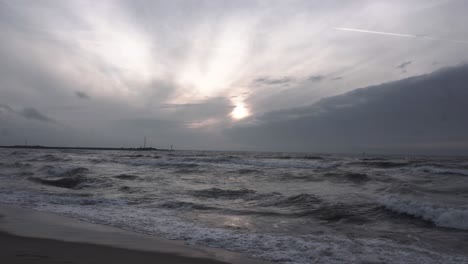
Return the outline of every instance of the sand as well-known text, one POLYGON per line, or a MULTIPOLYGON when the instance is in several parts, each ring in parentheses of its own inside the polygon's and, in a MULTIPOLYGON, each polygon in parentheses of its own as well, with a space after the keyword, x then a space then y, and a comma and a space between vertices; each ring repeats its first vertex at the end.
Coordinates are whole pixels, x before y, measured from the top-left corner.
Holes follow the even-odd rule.
POLYGON ((188 247, 180 241, 167 240, 158 237, 135 233, 107 226, 93 224, 74 219, 17 207, 0 205, 0 263, 73 263, 77 264, 92 263, 133 263, 173 263, 177 264, 188 263, 214 263, 240 263, 251 264, 268 262, 252 259, 236 253, 223 250, 200 247, 188 247))
POLYGON ((194 258, 165 253, 148 252, 124 249, 98 245, 80 243, 66 242, 56 240, 20 237, 4 233, 0 233, 0 243, 1 247, 0 254, 0 262, 5 264, 42 263, 83 263, 95 264, 112 263, 116 264, 125 263, 174 263, 181 264, 198 263, 215 264, 228 263, 210 259, 194 258))

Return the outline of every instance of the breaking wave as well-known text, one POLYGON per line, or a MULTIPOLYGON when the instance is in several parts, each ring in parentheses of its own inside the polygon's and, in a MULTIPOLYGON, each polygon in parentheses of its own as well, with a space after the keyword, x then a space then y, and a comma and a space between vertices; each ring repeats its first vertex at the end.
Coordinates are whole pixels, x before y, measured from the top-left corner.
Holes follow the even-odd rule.
POLYGON ((395 212, 408 215, 428 221, 429 221, 438 226, 466 230, 468 230, 468 207, 452 208, 424 202, 401 198, 395 195, 389 195, 381 200, 381 204, 388 209, 395 212))

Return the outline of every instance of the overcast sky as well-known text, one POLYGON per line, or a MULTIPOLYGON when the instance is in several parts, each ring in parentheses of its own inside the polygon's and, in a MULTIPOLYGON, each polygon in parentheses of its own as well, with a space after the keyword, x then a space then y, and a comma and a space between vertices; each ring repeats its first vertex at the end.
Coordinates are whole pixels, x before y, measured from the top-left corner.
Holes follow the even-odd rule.
POLYGON ((468 101, 468 15, 468 1, 461 0, 327 1, 189 1, 86 1, 0 0, 0 145, 29 144, 78 146, 140 146, 145 135, 150 146, 167 147, 172 144, 179 149, 283 150, 294 151, 355 152, 468 153, 468 109, 462 101, 468 101))

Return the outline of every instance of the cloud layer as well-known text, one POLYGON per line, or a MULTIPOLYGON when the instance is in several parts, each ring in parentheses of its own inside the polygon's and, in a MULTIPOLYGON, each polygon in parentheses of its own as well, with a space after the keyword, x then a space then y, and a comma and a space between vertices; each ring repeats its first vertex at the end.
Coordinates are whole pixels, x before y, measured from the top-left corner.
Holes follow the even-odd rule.
POLYGON ((397 81, 360 89, 338 96, 327 98, 309 106, 267 113, 254 124, 236 127, 226 131, 228 135, 247 144, 254 144, 259 148, 270 150, 287 150, 350 152, 399 152, 422 153, 426 152, 455 154, 468 153, 468 105, 465 101, 468 97, 468 64, 462 66, 444 69, 430 74, 413 77, 397 81))
MULTIPOLYGON (((131 1, 72 1, 20 1, 0 1, 0 144, 20 144, 27 138, 36 144, 73 145, 137 146, 145 135, 157 146, 176 144, 181 148, 212 149, 244 149, 251 136, 246 130, 260 131, 254 124, 263 124, 268 117, 279 123, 286 117, 303 115, 296 110, 305 109, 324 98, 346 93, 355 89, 428 73, 441 68, 466 62, 468 51, 465 44, 441 41, 437 39, 463 39, 468 33, 465 1, 366 1, 300 1, 151 1, 147 0, 131 1), (351 28, 385 32, 404 32, 426 38, 405 38, 338 30, 333 28, 351 28), (237 107, 245 108, 250 114, 246 119, 233 119, 230 113, 237 107), (237 131, 240 125, 247 127, 240 134, 227 136, 224 130, 237 131)), ((285 147, 308 145, 309 139, 299 136, 306 144, 284 144, 285 147)), ((266 136, 273 138, 277 132, 273 131, 266 136)), ((361 121, 349 119, 350 124, 361 121)))

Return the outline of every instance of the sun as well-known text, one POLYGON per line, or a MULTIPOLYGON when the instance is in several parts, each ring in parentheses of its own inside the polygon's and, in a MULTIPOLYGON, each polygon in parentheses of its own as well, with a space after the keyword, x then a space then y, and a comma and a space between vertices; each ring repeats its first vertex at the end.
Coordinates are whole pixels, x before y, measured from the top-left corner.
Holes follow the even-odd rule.
POLYGON ((237 105, 233 110, 231 113, 231 117, 234 119, 239 120, 244 118, 250 115, 249 110, 243 105, 237 105))

